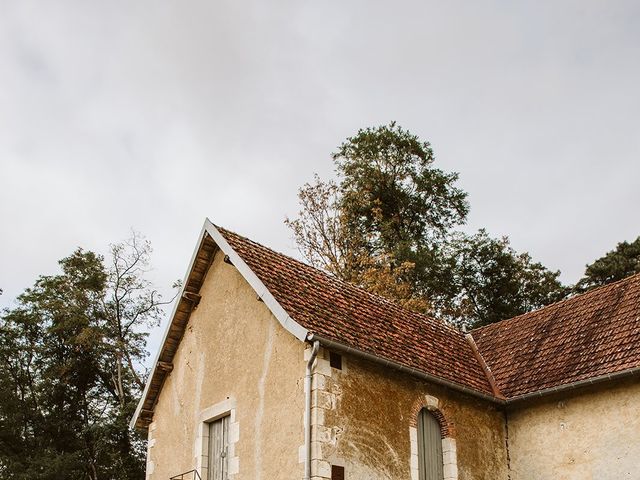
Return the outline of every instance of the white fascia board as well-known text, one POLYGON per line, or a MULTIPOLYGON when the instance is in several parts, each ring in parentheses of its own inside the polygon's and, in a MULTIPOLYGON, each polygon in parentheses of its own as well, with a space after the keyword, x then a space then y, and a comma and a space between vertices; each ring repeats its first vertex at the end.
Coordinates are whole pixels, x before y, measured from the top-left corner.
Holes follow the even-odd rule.
POLYGON ((202 228, 192 255, 188 268, 183 280, 179 293, 175 299, 171 314, 169 317, 170 321, 166 324, 164 333, 160 347, 157 351, 154 360, 152 368, 148 376, 143 392, 129 426, 133 429, 141 411, 149 390, 151 381, 156 370, 160 355, 167 340, 168 335, 179 304, 186 287, 189 276, 194 266, 195 260, 204 240, 204 236, 206 232, 206 226, 207 220, 202 228))
POLYGON ((207 218, 204 228, 218 246, 229 258, 231 262, 242 276, 249 284, 253 288, 257 295, 265 304, 283 327, 289 332, 301 341, 305 341, 307 337, 308 331, 294 320, 276 300, 263 283, 230 245, 223 236, 211 222, 207 218))

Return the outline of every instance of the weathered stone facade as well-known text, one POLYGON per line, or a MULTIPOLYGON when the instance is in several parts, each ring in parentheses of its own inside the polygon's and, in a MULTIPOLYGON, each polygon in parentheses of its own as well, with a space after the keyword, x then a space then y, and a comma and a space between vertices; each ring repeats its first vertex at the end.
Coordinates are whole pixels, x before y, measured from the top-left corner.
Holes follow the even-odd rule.
POLYGON ((509 412, 508 417, 511 480, 640 480, 640 383, 634 379, 614 385, 607 385, 591 390, 553 398, 509 412))
POLYGON ((314 376, 313 405, 315 468, 312 478, 318 480, 330 478, 331 465, 344 466, 348 480, 417 480, 416 417, 423 407, 433 412, 440 423, 443 436, 444 475, 446 480, 493 480, 507 477, 506 446, 503 414, 488 403, 419 380, 405 374, 381 367, 370 362, 351 356, 343 358, 343 370, 331 369, 326 358, 321 358, 314 376))
MULTIPOLYGON (((230 476, 232 480, 300 479, 303 475, 304 369, 308 350, 281 326, 233 267, 223 262, 222 255, 217 254, 202 288, 202 301, 192 314, 174 362, 174 369, 167 379, 158 400, 149 433, 147 478, 167 480, 170 476, 196 468, 206 479, 206 421, 222 414, 231 414, 230 476)), ((448 479, 485 479, 506 478, 502 414, 488 404, 353 357, 343 357, 343 370, 330 368, 327 351, 323 349, 316 363, 312 384, 312 479, 330 479, 332 465, 343 465, 348 480, 414 479, 416 462, 415 431, 416 408, 428 407, 439 413, 445 436, 443 443, 448 479)))
MULTIPOLYGON (((496 389, 495 397, 410 369, 364 352, 325 338, 324 344, 339 351, 319 350, 311 384, 311 480, 331 480, 333 473, 349 480, 418 480, 418 414, 425 408, 439 424, 442 443, 443 480, 640 480, 640 386, 637 375, 613 382, 607 373, 603 382, 588 389, 568 389, 565 393, 513 402, 496 389)), ((203 480, 208 480, 209 424, 223 418, 228 422, 226 461, 230 480, 302 479, 304 475, 305 367, 309 358, 311 333, 295 322, 239 257, 224 259, 234 251, 215 250, 212 245, 199 264, 199 284, 189 292, 187 303, 197 305, 180 324, 171 359, 162 361, 167 376, 155 385, 156 391, 144 410, 144 398, 132 423, 148 427, 147 480, 164 479, 195 469, 203 480)), ((466 365, 454 355, 439 367, 453 377, 466 365)), ((358 324, 344 336, 366 335, 366 328, 358 324)), ((448 351, 446 343, 428 345, 439 354, 448 351)), ((281 271, 278 262, 271 268, 292 282, 296 277, 281 271)), ((418 342, 431 341, 418 329, 413 338, 418 342)), ((437 425, 431 420, 431 440, 437 439, 437 425)), ((308 306, 305 289, 295 300, 308 306)), ((527 387, 527 378, 521 375, 516 379, 521 388, 527 387)), ((308 308, 304 315, 313 316, 321 307, 308 308)), ((383 337, 378 343, 393 343, 398 339, 383 337)), ((502 356, 493 362, 506 369, 502 356)), ((526 373, 527 361, 518 365, 526 373)), ((410 360, 413 349, 405 350, 410 360)), ((483 374, 493 375, 488 367, 483 374)))
POLYGON ((198 467, 202 476, 206 480, 206 448, 202 428, 205 421, 218 414, 231 413, 230 480, 267 480, 282 478, 301 478, 303 469, 298 462, 298 448, 303 438, 304 393, 302 380, 304 376, 303 344, 282 328, 234 267, 223 262, 223 255, 219 252, 211 266, 201 292, 202 299, 197 309, 193 312, 175 358, 173 371, 166 380, 155 408, 154 421, 149 427, 149 448, 147 478, 167 480, 172 476, 198 467))

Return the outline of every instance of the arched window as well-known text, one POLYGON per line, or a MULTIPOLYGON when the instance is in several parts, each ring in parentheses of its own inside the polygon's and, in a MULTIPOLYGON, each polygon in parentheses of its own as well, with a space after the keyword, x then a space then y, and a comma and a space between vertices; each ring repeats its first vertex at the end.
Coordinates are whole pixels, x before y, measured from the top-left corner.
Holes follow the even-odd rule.
POLYGON ((424 407, 419 413, 417 421, 418 461, 419 480, 443 480, 443 463, 442 434, 440 425, 437 419, 424 407))

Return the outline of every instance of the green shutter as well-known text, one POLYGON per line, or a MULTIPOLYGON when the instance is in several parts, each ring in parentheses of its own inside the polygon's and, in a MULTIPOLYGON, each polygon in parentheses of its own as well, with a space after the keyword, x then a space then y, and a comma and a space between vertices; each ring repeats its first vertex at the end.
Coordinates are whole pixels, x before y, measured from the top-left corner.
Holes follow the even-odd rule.
POLYGON ((425 409, 418 414, 418 449, 419 471, 419 480, 443 480, 443 466, 442 439, 440 426, 436 418, 425 409))

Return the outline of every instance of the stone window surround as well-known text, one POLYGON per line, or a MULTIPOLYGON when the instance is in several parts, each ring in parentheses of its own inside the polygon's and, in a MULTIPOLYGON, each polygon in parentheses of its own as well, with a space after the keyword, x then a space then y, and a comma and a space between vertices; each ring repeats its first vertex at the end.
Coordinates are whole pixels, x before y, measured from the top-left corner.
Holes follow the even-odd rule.
POLYGON ((229 416, 229 426, 228 467, 228 474, 229 480, 233 480, 239 471, 239 457, 236 456, 235 450, 235 446, 239 439, 239 424, 236 419, 236 403, 234 398, 228 398, 227 399, 202 410, 199 415, 196 431, 195 452, 196 468, 202 479, 207 480, 208 476, 209 423, 225 416, 229 416))
POLYGON ((411 473, 411 480, 419 480, 418 457, 418 446, 417 423, 418 415, 422 409, 427 409, 439 422, 442 434, 443 468, 443 476, 444 480, 458 480, 457 454, 455 438, 455 429, 454 425, 446 415, 439 409, 439 400, 435 397, 426 394, 415 402, 411 411, 411 422, 409 430, 411 449, 410 459, 411 473))

